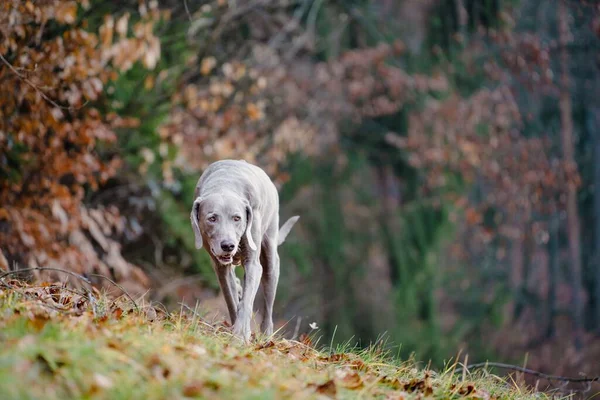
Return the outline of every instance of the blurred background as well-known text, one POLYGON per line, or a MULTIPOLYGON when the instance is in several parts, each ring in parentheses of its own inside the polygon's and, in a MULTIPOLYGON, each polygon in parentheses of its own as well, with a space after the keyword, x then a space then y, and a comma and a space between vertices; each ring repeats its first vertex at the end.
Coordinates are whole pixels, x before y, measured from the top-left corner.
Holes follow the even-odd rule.
MULTIPOLYGON (((195 184, 206 165, 221 158, 241 158, 263 167, 279 187, 283 221, 295 214, 302 217, 281 249, 282 272, 276 304, 276 323, 287 337, 311 331, 309 324, 316 322, 324 343, 350 341, 365 346, 383 338, 405 358, 411 356, 439 367, 460 352, 472 361, 494 360, 522 364, 554 374, 599 374, 600 339, 600 4, 591 0, 197 0, 110 1, 4 0, 0 6, 0 267, 7 269, 46 267, 66 269, 92 277, 92 272, 110 277, 130 292, 171 310, 197 305, 218 320, 225 310, 206 251, 195 251, 189 216, 195 184)), ((34 270, 37 279, 67 279, 63 273, 34 270)))

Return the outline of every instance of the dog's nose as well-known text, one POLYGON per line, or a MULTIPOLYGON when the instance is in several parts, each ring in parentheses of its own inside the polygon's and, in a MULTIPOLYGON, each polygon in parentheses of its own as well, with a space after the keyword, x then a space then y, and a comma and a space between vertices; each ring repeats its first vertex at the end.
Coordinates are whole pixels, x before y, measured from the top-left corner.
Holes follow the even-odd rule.
POLYGON ((228 241, 224 241, 222 242, 221 243, 221 249, 224 251, 228 252, 232 252, 234 249, 235 248, 235 244, 232 242, 228 241))

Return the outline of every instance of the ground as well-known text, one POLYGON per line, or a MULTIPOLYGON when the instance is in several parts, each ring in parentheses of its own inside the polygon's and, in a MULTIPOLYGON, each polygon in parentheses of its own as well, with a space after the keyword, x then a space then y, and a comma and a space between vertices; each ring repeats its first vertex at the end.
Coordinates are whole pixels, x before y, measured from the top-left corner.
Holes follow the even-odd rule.
POLYGON ((208 323, 200 311, 183 309, 175 314, 124 296, 112 299, 96 290, 66 288, 63 284, 45 284, 32 285, 14 280, 0 280, 0 391, 2 399, 178 399, 198 397, 212 399, 258 399, 369 398, 392 399, 417 398, 443 398, 520 399, 545 397, 526 392, 493 375, 456 373, 457 364, 450 364, 446 371, 438 372, 420 368, 415 362, 394 360, 380 345, 361 350, 348 345, 330 349, 317 349, 308 336, 298 341, 276 338, 254 338, 250 345, 244 345, 232 337, 226 323, 208 323))

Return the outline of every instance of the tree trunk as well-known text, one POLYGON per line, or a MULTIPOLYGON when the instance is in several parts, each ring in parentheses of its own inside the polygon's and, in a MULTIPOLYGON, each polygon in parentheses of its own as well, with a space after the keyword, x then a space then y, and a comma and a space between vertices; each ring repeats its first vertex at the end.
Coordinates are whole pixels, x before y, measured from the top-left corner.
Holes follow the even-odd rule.
POLYGON ((457 33, 461 36, 461 40, 465 40, 467 34, 468 14, 463 0, 455 0, 456 13, 457 17, 458 27, 457 33))
POLYGON ((390 166, 377 166, 376 170, 378 182, 379 196, 382 200, 382 207, 380 216, 383 235, 386 239, 388 257, 389 273, 390 282, 394 285, 398 284, 399 275, 398 270, 400 261, 397 259, 394 247, 396 247, 395 238, 400 230, 398 223, 398 214, 401 201, 400 194, 400 186, 390 166))
POLYGON ((428 23, 427 22, 431 8, 436 5, 436 0, 405 0, 401 2, 396 0, 399 6, 396 17, 399 21, 403 21, 403 39, 412 53, 419 53, 423 44, 426 40, 428 23))
POLYGON ((514 310, 514 320, 518 321, 528 304, 529 292, 528 283, 531 272, 531 263, 533 255, 534 245, 534 241, 531 222, 529 213, 527 213, 527 217, 523 234, 522 249, 521 253, 522 261, 521 266, 522 268, 519 285, 517 287, 517 297, 514 310))
POLYGON ((595 270, 593 287, 594 313, 592 317, 594 320, 594 327, 600 334, 600 107, 594 107, 591 109, 590 122, 590 126, 594 136, 594 208, 595 222, 594 253, 593 270, 595 270))
MULTIPOLYGON (((559 105, 561 122, 561 137, 564 159, 572 170, 577 172, 577 165, 575 159, 572 110, 570 87, 569 60, 567 47, 570 33, 568 23, 569 11, 565 0, 559 0, 558 5, 558 27, 560 50, 560 64, 561 68, 559 105)), ((582 280, 582 273, 580 243, 580 225, 577 200, 577 188, 574 182, 570 181, 567 186, 567 227, 572 285, 572 308, 576 347, 580 343, 583 325, 582 280)))
POLYGON ((548 255, 549 283, 547 299, 548 303, 548 323, 545 337, 550 338, 554 337, 556 331, 554 324, 554 320, 557 314, 558 309, 557 294, 557 288, 559 277, 560 268, 559 267, 559 219, 558 214, 554 214, 551 218, 550 225, 550 236, 548 246, 548 255))

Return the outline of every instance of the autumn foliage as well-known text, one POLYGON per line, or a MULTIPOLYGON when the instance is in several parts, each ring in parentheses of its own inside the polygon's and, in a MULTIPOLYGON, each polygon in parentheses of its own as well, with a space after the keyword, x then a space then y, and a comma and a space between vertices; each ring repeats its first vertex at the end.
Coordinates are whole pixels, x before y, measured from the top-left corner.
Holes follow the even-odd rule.
POLYGON ((115 157, 103 157, 102 152, 116 140, 114 128, 136 122, 122 119, 116 114, 103 114, 97 108, 103 104, 105 88, 123 71, 140 61, 146 68, 153 68, 160 54, 160 44, 152 32, 153 21, 150 15, 132 27, 128 27, 128 15, 124 15, 115 22, 112 16, 107 17, 98 34, 84 29, 86 23, 78 18, 80 10, 89 7, 88 1, 10 1, 1 4, 0 27, 0 151, 0 236, 3 268, 7 268, 7 260, 15 261, 22 266, 54 265, 80 272, 95 271, 110 275, 109 267, 114 268, 117 276, 137 274, 143 283, 143 275, 121 257, 118 242, 110 238, 124 229, 118 210, 110 208, 89 209, 82 204, 87 191, 94 191, 116 173, 121 161, 115 157))
MULTIPOLYGON (((282 250, 282 274, 276 312, 284 321, 296 315, 310 315, 323 326, 324 334, 343 340, 360 334, 365 343, 386 330, 409 353, 441 362, 465 342, 474 358, 494 348, 519 357, 532 339, 550 336, 584 306, 589 335, 600 323, 600 284, 595 255, 600 174, 595 168, 600 145, 592 141, 600 116, 594 95, 598 85, 596 58, 600 8, 593 2, 554 2, 482 0, 365 1, 223 0, 32 1, 7 0, 0 3, 0 268, 56 267, 87 274, 100 273, 135 291, 152 286, 153 301, 214 302, 218 285, 205 252, 195 251, 189 225, 189 212, 195 183, 207 164, 222 158, 242 158, 263 167, 280 188, 281 215, 302 215, 302 222, 282 250), (565 223, 577 216, 596 223, 565 223), (582 277, 572 267, 581 255, 582 277)), ((325 380, 320 389, 329 392, 333 386, 325 380)), ((568 332, 555 341, 571 341, 568 332)))

